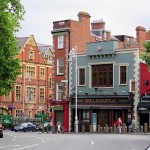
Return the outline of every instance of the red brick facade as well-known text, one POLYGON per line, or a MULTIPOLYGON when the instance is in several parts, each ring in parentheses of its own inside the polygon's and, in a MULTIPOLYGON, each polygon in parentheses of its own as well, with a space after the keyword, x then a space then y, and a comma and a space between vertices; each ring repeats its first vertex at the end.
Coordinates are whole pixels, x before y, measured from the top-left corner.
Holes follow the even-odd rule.
POLYGON ((24 116, 34 117, 36 113, 38 113, 42 112, 42 109, 45 113, 49 113, 49 105, 48 100, 51 94, 50 78, 51 78, 52 71, 52 67, 47 58, 44 59, 40 50, 33 36, 31 35, 30 37, 22 38, 18 38, 21 47, 18 58, 19 57, 22 61, 21 65, 25 67, 22 70, 22 74, 18 77, 13 86, 12 92, 11 92, 9 96, 1 96, 1 103, 3 107, 3 114, 11 114, 14 116, 21 117, 22 115, 23 109, 24 111, 24 116))

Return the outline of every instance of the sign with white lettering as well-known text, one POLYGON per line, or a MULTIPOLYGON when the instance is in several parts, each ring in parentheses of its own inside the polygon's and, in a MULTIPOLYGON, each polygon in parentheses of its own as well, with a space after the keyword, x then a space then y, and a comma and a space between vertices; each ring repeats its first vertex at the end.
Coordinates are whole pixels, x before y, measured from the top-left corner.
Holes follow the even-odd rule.
POLYGON ((141 101, 150 101, 150 94, 143 94, 141 97, 141 101))

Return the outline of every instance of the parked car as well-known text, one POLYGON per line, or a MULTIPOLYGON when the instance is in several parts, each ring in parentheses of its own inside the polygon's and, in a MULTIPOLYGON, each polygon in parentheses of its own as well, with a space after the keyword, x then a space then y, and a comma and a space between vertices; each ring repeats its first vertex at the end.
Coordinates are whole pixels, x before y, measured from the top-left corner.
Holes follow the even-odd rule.
POLYGON ((29 123, 24 123, 20 124, 14 128, 14 130, 15 132, 20 131, 25 131, 23 132, 32 131, 32 132, 36 131, 36 127, 33 123, 27 122, 29 123))
POLYGON ((1 123, 0 126, 0 138, 3 138, 3 127, 1 123))

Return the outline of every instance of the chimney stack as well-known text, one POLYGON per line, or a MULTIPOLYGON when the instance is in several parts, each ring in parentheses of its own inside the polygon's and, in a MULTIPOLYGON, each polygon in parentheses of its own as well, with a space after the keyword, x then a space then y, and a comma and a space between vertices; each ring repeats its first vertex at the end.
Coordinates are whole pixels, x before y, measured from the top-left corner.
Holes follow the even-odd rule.
POLYGON ((101 29, 105 30, 105 23, 103 19, 99 19, 101 20, 96 20, 92 21, 91 26, 92 26, 92 30, 96 30, 101 29))
POLYGON ((146 29, 144 27, 140 26, 136 27, 136 35, 137 41, 140 47, 140 48, 144 48, 143 43, 146 39, 146 29))

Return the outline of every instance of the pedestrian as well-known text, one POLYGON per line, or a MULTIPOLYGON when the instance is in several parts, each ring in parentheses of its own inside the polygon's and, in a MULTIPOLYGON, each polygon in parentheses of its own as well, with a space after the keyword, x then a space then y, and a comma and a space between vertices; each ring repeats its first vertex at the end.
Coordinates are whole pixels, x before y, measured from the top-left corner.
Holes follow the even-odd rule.
POLYGON ((121 134, 122 122, 121 118, 118 118, 118 121, 116 123, 118 130, 119 134, 120 132, 121 134))
POLYGON ((57 132, 60 133, 61 133, 61 123, 59 121, 57 124, 57 132))

